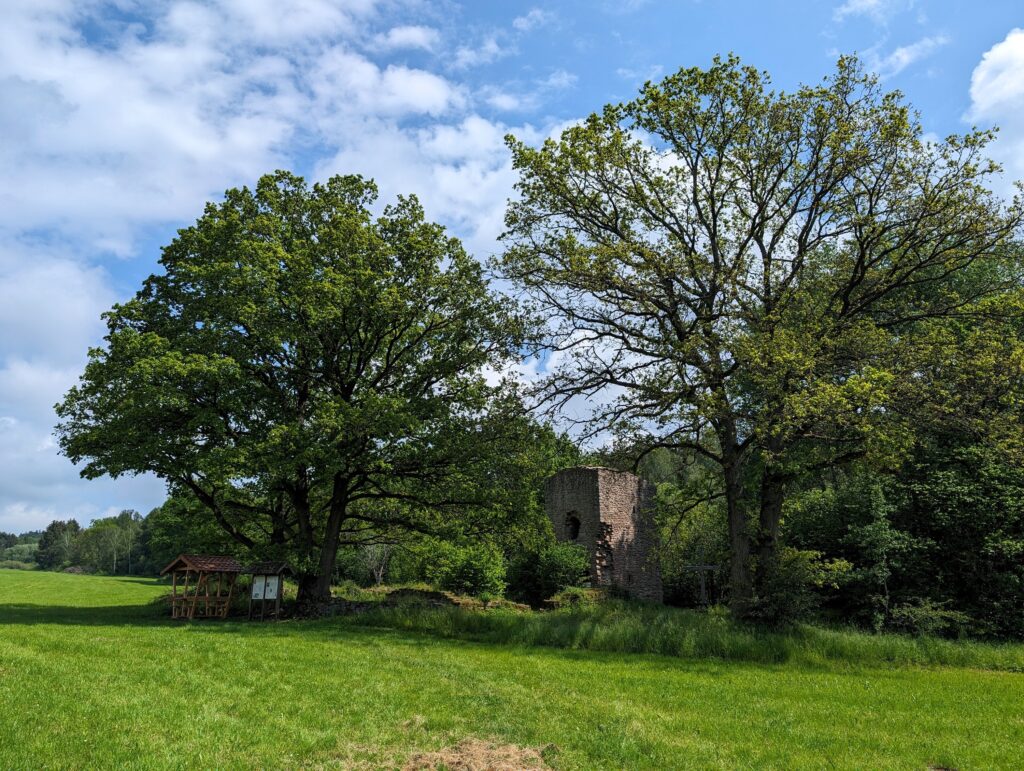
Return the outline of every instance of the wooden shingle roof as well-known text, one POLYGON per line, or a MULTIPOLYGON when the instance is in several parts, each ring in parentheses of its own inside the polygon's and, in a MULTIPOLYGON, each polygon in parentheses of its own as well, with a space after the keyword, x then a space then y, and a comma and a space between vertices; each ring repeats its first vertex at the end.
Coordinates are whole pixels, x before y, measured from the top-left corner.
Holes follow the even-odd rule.
POLYGON ((241 573, 244 569, 234 558, 226 556, 181 554, 161 571, 161 576, 177 569, 186 569, 199 572, 214 572, 241 573))

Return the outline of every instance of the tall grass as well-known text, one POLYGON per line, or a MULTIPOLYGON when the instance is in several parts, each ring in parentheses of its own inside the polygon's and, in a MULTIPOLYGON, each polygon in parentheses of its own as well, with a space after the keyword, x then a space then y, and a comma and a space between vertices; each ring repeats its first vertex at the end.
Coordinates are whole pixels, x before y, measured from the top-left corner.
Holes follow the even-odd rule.
POLYGON ((589 607, 556 610, 542 613, 494 609, 439 608, 413 604, 375 608, 340 620, 341 624, 421 632, 443 637, 520 646, 536 646, 624 653, 652 653, 685 658, 751 662, 764 664, 839 665, 862 667, 885 665, 949 666, 1019 672, 1024 671, 1024 644, 996 644, 888 634, 875 635, 854 630, 803 625, 786 631, 771 631, 742 625, 718 614, 612 601, 589 607))

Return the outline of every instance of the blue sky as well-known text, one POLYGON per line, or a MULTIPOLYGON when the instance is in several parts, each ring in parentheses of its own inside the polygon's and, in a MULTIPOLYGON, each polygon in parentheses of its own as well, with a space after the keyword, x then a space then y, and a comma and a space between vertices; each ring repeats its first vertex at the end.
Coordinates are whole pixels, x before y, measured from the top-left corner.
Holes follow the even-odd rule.
POLYGON ((642 82, 732 51, 771 74, 780 89, 821 80, 839 53, 858 52, 888 87, 901 89, 921 112, 925 129, 939 136, 998 123, 1003 129, 991 152, 1008 170, 999 190, 1009 195, 1011 179, 1024 178, 1024 7, 1019 1, 941 2, 937 0, 725 1, 429 2, 422 0, 152 0, 5 0, 0 48, 0 530, 21 531, 74 515, 82 522, 127 507, 147 511, 162 500, 163 486, 152 478, 82 481, 54 444, 52 407, 81 371, 87 348, 103 339, 99 313, 131 293, 156 266, 160 246, 199 215, 204 202, 276 168, 289 168, 314 178, 353 171, 377 178, 385 201, 400 193, 419 193, 430 216, 445 223, 480 257, 493 253, 514 178, 501 138, 507 131, 534 142, 612 101, 628 100, 642 82))

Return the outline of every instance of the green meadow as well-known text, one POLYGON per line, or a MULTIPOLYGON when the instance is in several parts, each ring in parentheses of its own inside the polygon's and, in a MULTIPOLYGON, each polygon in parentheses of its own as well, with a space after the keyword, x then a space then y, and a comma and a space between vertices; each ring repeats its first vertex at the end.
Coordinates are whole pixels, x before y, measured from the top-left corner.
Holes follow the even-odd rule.
POLYGON ((1020 768, 1024 751, 1024 648, 911 639, 805 628, 786 634, 756 633, 698 613, 624 606, 546 613, 396 608, 336 620, 271 622, 172 622, 158 600, 167 588, 153 580, 0 570, 0 768, 234 768, 251 767, 400 768, 416 753, 452 747, 468 739, 538 749, 548 766, 561 769, 626 768, 1020 768))

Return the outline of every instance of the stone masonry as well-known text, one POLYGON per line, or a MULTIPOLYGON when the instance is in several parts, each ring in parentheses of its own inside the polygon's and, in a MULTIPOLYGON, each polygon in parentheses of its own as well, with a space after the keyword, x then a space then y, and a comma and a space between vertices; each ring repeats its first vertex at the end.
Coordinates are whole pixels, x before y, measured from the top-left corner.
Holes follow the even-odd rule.
POLYGON ((659 602, 663 602, 663 589, 657 557, 658 536, 653 516, 654 486, 633 474, 600 467, 576 467, 561 471, 548 479, 545 486, 546 509, 558 540, 578 543, 585 547, 591 558, 591 584, 596 587, 609 587, 631 598, 659 602))

